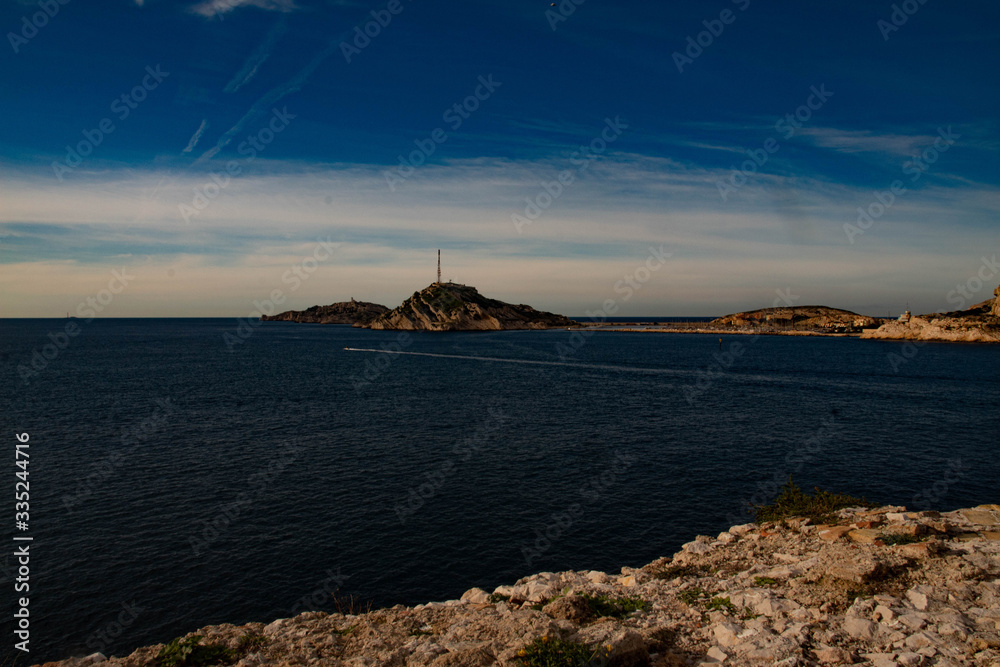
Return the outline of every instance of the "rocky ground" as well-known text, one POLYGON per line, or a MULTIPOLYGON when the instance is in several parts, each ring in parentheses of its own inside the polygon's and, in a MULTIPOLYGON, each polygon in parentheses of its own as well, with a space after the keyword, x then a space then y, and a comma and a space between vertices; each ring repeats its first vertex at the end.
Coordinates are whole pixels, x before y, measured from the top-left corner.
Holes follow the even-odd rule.
POLYGON ((861 338, 922 341, 971 342, 1000 342, 1000 285, 994 290, 995 297, 977 304, 966 310, 916 316, 886 323, 875 330, 866 330, 861 338))
POLYGON ((398 307, 364 326, 373 329, 399 330, 457 331, 477 331, 539 329, 577 327, 578 323, 564 316, 537 310, 525 304, 511 304, 482 296, 475 287, 452 283, 434 283, 424 289, 415 293, 398 307))
POLYGON ((324 306, 317 305, 302 311, 287 311, 271 316, 265 315, 261 316, 261 321, 288 321, 300 323, 335 324, 347 324, 358 325, 365 324, 385 313, 389 312, 389 308, 380 304, 361 301, 356 301, 352 298, 349 302, 340 302, 324 306))
MULTIPOLYGON (((492 592, 472 588, 458 600, 349 615, 311 612, 265 624, 209 626, 187 635, 234 650, 231 661, 243 667, 262 665, 411 665, 454 666, 556 664, 530 660, 540 647, 585 645, 594 665, 901 665, 1000 665, 1000 504, 949 512, 907 512, 903 507, 840 510, 829 524, 813 525, 806 519, 735 526, 715 537, 700 536, 673 556, 618 574, 592 572, 539 573, 492 592)), ((70 667, 97 662, 127 666, 155 665, 163 644, 139 649, 127 657, 105 659, 101 654, 49 664, 70 667)))
POLYGON ((881 320, 840 309, 823 306, 796 306, 792 307, 775 307, 731 314, 711 321, 708 328, 717 329, 731 328, 740 329, 770 327, 785 329, 793 328, 805 331, 826 331, 859 332, 867 328, 873 329, 881 325, 881 320))

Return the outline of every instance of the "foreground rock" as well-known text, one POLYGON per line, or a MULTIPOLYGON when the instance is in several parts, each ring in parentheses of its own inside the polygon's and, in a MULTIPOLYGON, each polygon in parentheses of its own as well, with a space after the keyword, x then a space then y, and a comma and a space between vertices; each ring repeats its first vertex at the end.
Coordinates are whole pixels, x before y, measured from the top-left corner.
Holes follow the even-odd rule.
POLYGON ((858 314, 850 311, 823 306, 797 306, 793 307, 775 307, 731 314, 711 321, 708 327, 716 329, 732 328, 737 329, 770 329, 781 330, 792 329, 806 331, 853 333, 878 327, 882 320, 858 314))
MULTIPOLYGON (((899 320, 887 323, 873 331, 866 331, 861 338, 902 340, 965 342, 1000 342, 1000 298, 995 297, 978 304, 967 310, 916 316, 903 315, 899 320)), ((1000 294, 1000 286, 994 292, 1000 294)))
POLYGON ((369 302, 356 301, 352 298, 349 302, 340 302, 324 306, 317 305, 303 311, 288 311, 271 316, 263 315, 261 321, 288 321, 300 323, 339 324, 364 325, 382 314, 389 312, 389 308, 383 305, 369 302))
MULTIPOLYGON (((735 526, 715 537, 700 536, 673 555, 637 569, 623 568, 620 575, 592 571, 536 574, 492 592, 472 588, 458 600, 349 615, 312 612, 266 624, 208 626, 191 634, 238 651, 239 666, 316 664, 472 666, 520 664, 519 656, 534 641, 571 642, 588 646, 600 660, 591 664, 634 665, 997 665, 1000 661, 1000 504, 947 513, 907 511, 901 507, 841 510, 832 525, 812 525, 806 520, 735 526), (644 608, 614 617, 602 616, 599 601, 625 598, 644 608)), ((153 665, 162 644, 106 661, 110 665, 153 665)), ((53 664, 70 667, 104 659, 97 655, 53 664)))
POLYGON ((561 315, 539 311, 525 304, 515 305, 484 297, 474 287, 453 283, 434 283, 422 291, 416 292, 400 306, 368 323, 366 328, 377 329, 447 331, 542 329, 579 326, 577 322, 561 315))

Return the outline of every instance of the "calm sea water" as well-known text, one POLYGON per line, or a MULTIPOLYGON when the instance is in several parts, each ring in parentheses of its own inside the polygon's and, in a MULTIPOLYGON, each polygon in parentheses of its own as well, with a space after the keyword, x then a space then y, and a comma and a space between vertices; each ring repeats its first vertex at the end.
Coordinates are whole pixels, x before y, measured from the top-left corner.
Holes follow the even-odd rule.
MULTIPOLYGON (((385 605, 454 598, 473 585, 489 589, 535 571, 571 569, 616 570, 670 554, 699 533, 714 534, 743 517, 747 501, 769 499, 790 472, 803 487, 817 485, 891 503, 949 509, 999 499, 1000 347, 947 344, 910 345, 854 339, 726 336, 698 335, 602 332, 583 338, 569 331, 429 334, 364 331, 348 327, 267 323, 240 338, 235 320, 78 320, 82 333, 26 383, 17 371, 66 324, 58 320, 0 320, 0 363, 6 376, 0 392, 9 486, 14 487, 14 433, 30 433, 30 509, 30 594, 32 662, 101 650, 118 655, 213 623, 267 621, 311 608, 333 611, 328 590, 385 605), (391 349, 412 354, 349 351, 344 348, 391 349)), ((0 571, 8 610, 14 607, 12 546, 0 571)), ((16 534, 11 501, 8 535, 16 534)), ((8 613, 3 636, 13 637, 8 613)))

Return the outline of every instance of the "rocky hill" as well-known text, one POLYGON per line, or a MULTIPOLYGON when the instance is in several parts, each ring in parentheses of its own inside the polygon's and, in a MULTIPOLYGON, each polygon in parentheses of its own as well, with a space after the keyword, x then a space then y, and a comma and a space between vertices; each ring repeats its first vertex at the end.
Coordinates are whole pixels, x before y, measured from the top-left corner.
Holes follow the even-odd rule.
POLYGON ((352 298, 349 302, 341 302, 323 306, 316 305, 303 311, 288 311, 271 316, 263 315, 260 320, 267 321, 288 321, 302 323, 337 324, 364 324, 389 311, 388 307, 370 302, 356 301, 352 298))
POLYGON ((555 665, 666 666, 722 664, 726 666, 863 664, 868 666, 947 665, 994 666, 1000 664, 1000 504, 947 512, 908 512, 904 507, 852 508, 837 511, 825 524, 815 525, 803 518, 734 526, 714 537, 700 536, 673 555, 636 569, 623 566, 620 574, 592 571, 542 572, 489 592, 473 587, 458 600, 344 613, 309 612, 264 624, 207 626, 175 641, 172 649, 162 644, 138 649, 126 657, 107 659, 100 654, 50 664, 71 667, 99 663, 126 667, 225 663, 245 667, 271 665, 426 665, 434 667, 555 665), (201 661, 167 662, 161 655, 177 656, 180 649, 204 656, 201 661))
POLYGON ((1000 287, 996 287, 994 298, 977 304, 966 310, 906 317, 882 325, 876 330, 866 331, 861 338, 877 339, 962 342, 1000 342, 1000 287))
POLYGON ((861 315, 850 311, 823 306, 797 306, 793 307, 774 307, 732 314, 716 319, 709 323, 709 327, 744 329, 748 328, 781 330, 790 329, 805 331, 821 331, 858 332, 864 329, 875 328, 881 324, 881 320, 861 315))
POLYGON ((373 329, 451 331, 532 329, 543 329, 579 326, 577 322, 561 315, 539 311, 525 304, 515 305, 484 297, 474 287, 453 283, 434 283, 424 289, 415 293, 395 309, 376 318, 364 326, 373 329))

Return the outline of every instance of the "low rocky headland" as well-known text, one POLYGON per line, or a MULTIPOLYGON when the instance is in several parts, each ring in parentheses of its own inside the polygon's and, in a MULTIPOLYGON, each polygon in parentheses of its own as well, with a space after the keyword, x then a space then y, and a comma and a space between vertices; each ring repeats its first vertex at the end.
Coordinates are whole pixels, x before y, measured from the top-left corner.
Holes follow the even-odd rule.
POLYGON ((861 338, 874 339, 932 341, 963 342, 1000 342, 1000 286, 994 291, 995 297, 975 305, 966 310, 915 316, 905 315, 898 320, 886 323, 877 329, 865 332, 861 338))
POLYGON ((715 330, 736 329, 773 329, 777 331, 807 331, 833 333, 859 333, 864 330, 877 328, 881 324, 882 320, 845 310, 823 306, 767 307, 752 311, 736 313, 712 320, 707 327, 715 330))
POLYGON ((716 536, 699 536, 672 556, 616 573, 590 571, 535 574, 489 593, 476 587, 459 599, 352 614, 310 612, 264 624, 208 626, 165 645, 141 648, 126 657, 105 658, 100 654, 48 664, 68 667, 96 663, 129 666, 196 664, 279 665, 430 665, 435 667, 501 665, 839 665, 1000 665, 1000 504, 947 512, 911 512, 902 507, 843 508, 818 525, 803 517, 734 526, 716 536))
POLYGON ((475 287, 450 283, 434 283, 413 295, 392 311, 382 315, 363 326, 372 329, 395 330, 460 331, 480 331, 542 329, 576 327, 578 323, 562 315, 537 310, 525 304, 514 305, 482 296, 475 287))
POLYGON ((389 312, 389 308, 383 305, 364 301, 356 301, 352 298, 349 302, 339 302, 324 306, 317 305, 302 311, 286 311, 272 316, 262 315, 260 319, 264 321, 286 321, 302 323, 363 325, 383 314, 389 312))

